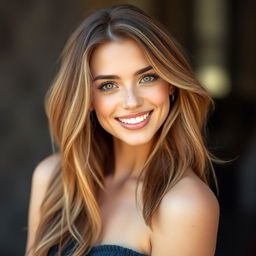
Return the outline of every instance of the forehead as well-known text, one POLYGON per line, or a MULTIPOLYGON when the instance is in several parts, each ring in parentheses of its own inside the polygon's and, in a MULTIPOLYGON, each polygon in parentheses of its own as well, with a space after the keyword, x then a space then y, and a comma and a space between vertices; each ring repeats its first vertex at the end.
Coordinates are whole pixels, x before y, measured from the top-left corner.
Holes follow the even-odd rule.
POLYGON ((150 64, 149 63, 145 55, 143 48, 135 40, 126 38, 119 41, 113 41, 107 42, 97 47, 94 51, 92 55, 90 63, 91 69, 93 75, 104 74, 123 74, 131 72, 133 73, 142 68, 150 64))

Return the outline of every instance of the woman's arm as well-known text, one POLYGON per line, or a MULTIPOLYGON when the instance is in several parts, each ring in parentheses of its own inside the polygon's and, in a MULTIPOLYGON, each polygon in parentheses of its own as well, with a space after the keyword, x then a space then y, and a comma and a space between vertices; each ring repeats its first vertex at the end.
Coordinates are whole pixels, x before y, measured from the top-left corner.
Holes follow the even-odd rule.
POLYGON ((32 180, 32 184, 30 200, 29 208, 28 221, 28 233, 26 249, 26 256, 32 256, 30 249, 33 244, 36 232, 40 219, 40 207, 45 196, 46 192, 48 186, 53 172, 59 161, 59 155, 53 155, 48 157, 38 164, 34 171, 32 180))
POLYGON ((219 219, 219 205, 215 196, 208 186, 198 179, 199 180, 190 180, 185 178, 185 179, 176 184, 176 186, 167 193, 163 199, 156 215, 153 219, 153 231, 151 240, 152 250, 152 256, 213 256, 215 252, 219 219))

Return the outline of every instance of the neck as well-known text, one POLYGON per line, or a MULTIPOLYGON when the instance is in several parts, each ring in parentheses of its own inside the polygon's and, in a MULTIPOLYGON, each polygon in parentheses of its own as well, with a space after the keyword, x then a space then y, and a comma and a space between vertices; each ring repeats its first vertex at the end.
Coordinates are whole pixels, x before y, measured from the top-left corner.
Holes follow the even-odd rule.
POLYGON ((136 178, 138 177, 141 170, 143 166, 146 161, 149 154, 151 148, 152 142, 150 142, 146 144, 135 146, 129 145, 115 138, 114 139, 114 144, 115 164, 115 168, 113 176, 112 175, 113 180, 120 181, 124 180, 129 177, 136 178))

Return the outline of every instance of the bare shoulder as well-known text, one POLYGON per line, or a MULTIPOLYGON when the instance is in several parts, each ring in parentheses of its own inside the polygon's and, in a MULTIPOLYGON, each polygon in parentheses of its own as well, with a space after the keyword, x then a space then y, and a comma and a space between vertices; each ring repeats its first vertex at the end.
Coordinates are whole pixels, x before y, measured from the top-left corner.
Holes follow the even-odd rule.
POLYGON ((40 180, 48 183, 55 169, 58 165, 60 161, 60 157, 59 154, 54 154, 47 157, 37 164, 33 174, 33 180, 40 180))
POLYGON ((30 208, 34 209, 35 208, 40 208, 40 206, 44 198, 51 180, 51 178, 54 173, 54 172, 58 166, 59 162, 60 162, 60 158, 59 154, 55 154, 47 157, 37 164, 37 165, 33 173, 32 182, 31 197, 30 208))
POLYGON ((30 199, 28 219, 28 233, 26 251, 26 255, 31 255, 30 249, 31 249, 40 220, 40 209, 43 201, 47 192, 48 185, 50 184, 51 178, 58 165, 60 161, 60 157, 57 153, 46 158, 39 163, 36 167, 33 174, 30 199))
POLYGON ((192 255, 214 255, 216 245, 219 217, 219 204, 217 199, 212 191, 204 182, 200 180, 194 172, 191 169, 173 188, 169 190, 162 200, 157 212, 152 220, 152 225, 153 229, 151 242, 152 244, 152 255, 185 255, 183 256, 192 255))
POLYGON ((192 210, 200 212, 201 211, 210 211, 211 213, 215 213, 219 211, 219 206, 217 198, 207 184, 206 184, 201 180, 197 176, 191 169, 171 190, 167 192, 161 203, 160 207, 160 211, 164 213, 170 209, 173 211, 174 209, 182 211, 183 210, 192 210))

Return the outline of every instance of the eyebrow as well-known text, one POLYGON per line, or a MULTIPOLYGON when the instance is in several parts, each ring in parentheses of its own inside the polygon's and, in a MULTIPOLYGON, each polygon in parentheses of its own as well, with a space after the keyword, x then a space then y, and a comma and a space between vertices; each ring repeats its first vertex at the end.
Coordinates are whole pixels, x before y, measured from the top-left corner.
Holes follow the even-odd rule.
MULTIPOLYGON (((96 76, 93 80, 94 81, 102 79, 120 79, 120 77, 116 75, 100 75, 96 76)), ((144 73, 154 68, 152 66, 148 66, 146 67, 145 67, 139 70, 134 73, 134 76, 136 76, 140 74, 144 73)))

